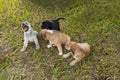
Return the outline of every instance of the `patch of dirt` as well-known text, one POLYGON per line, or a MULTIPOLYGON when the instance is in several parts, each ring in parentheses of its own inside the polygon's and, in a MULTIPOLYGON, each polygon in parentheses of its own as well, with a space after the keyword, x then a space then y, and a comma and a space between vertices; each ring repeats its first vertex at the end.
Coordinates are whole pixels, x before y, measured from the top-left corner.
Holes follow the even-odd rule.
POLYGON ((32 79, 34 75, 36 71, 37 73, 37 71, 39 67, 40 66, 36 66, 38 65, 33 61, 30 61, 26 64, 21 63, 23 62, 18 61, 16 62, 15 63, 15 64, 9 68, 7 70, 8 73, 11 73, 9 75, 9 79, 11 80, 15 79, 19 79, 24 78, 22 79, 27 78, 28 80, 32 80, 32 79), (14 75, 15 75, 15 76, 14 77, 14 75))
POLYGON ((1 40, 0 45, 0 63, 4 61, 6 55, 11 53, 10 47, 10 43, 8 42, 2 42, 1 40))

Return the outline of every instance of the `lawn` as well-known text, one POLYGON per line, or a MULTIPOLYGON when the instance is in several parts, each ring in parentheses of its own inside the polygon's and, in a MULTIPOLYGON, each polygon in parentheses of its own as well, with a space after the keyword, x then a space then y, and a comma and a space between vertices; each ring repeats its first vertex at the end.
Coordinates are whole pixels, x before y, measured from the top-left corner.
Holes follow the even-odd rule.
MULTIPOLYGON (((120 80, 120 1, 118 0, 63 0, 9 0, 0 0, 0 80, 120 80), (62 20, 60 21, 60 25, 61 31, 70 36, 72 41, 81 42, 86 42, 90 44, 91 46, 91 51, 89 56, 83 59, 78 63, 74 66, 70 67, 69 64, 73 59, 72 57, 65 59, 61 56, 58 55, 57 47, 53 47, 49 49, 47 47, 48 41, 42 40, 39 41, 41 48, 40 50, 35 50, 35 47, 33 43, 30 43, 25 52, 20 52, 21 49, 23 45, 23 32, 21 28, 21 24, 23 21, 27 21, 31 23, 32 24, 32 28, 37 31, 40 32, 41 28, 40 26, 43 20, 59 18, 59 17, 63 17, 67 19, 66 20, 62 20)), ((68 52, 68 51, 64 49, 64 54, 68 52)))

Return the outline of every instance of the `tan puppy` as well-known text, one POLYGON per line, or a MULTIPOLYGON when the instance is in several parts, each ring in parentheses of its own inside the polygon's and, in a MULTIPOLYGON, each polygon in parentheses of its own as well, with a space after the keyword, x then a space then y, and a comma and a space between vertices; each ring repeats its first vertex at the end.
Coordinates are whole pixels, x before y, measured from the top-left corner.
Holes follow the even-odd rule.
POLYGON ((70 37, 67 35, 59 31, 55 30, 50 30, 44 29, 42 30, 41 30, 40 34, 45 40, 49 40, 49 45, 46 46, 49 48, 53 46, 51 45, 53 45, 57 46, 59 53, 59 55, 62 55, 63 54, 62 45, 65 44, 65 45, 70 42, 70 37))
POLYGON ((65 46, 65 47, 67 50, 71 50, 72 51, 62 56, 65 58, 66 58, 71 55, 74 56, 72 57, 76 59, 74 60, 70 63, 70 66, 72 66, 76 63, 79 62, 79 61, 90 53, 90 45, 87 43, 82 43, 70 42, 70 43, 65 46))

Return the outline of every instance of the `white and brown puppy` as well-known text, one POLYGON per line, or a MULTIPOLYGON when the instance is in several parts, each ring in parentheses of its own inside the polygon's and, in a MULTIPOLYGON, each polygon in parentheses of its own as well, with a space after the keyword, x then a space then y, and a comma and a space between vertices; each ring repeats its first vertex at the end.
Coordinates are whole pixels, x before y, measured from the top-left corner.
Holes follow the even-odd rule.
POLYGON ((62 45, 64 44, 65 45, 69 43, 70 41, 70 37, 67 35, 59 31, 55 30, 42 29, 40 33, 41 37, 42 37, 46 40, 49 40, 49 45, 46 46, 49 48, 53 46, 51 45, 53 45, 57 46, 59 53, 58 55, 62 55, 63 54, 62 45))
POLYGON ((79 62, 79 61, 90 53, 90 45, 87 43, 78 43, 71 41, 73 42, 71 42, 65 46, 66 49, 72 51, 68 53, 63 55, 64 58, 66 58, 70 56, 70 55, 74 56, 72 57, 76 59, 74 60, 70 63, 70 66, 72 66, 76 63, 79 62))
POLYGON ((38 33, 32 29, 31 24, 28 22, 23 22, 22 24, 22 28, 24 32, 24 45, 22 49, 21 50, 22 52, 26 50, 28 43, 29 42, 35 42, 36 47, 37 51, 40 47, 39 45, 37 35, 38 37, 38 33))

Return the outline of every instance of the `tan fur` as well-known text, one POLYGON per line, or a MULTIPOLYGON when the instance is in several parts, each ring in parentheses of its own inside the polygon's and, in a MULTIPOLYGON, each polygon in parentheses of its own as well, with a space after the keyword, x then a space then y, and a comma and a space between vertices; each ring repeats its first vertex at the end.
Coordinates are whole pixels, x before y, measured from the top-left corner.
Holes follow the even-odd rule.
POLYGON ((74 60, 70 63, 70 66, 72 66, 76 63, 78 62, 83 58, 88 55, 89 55, 90 51, 90 45, 87 43, 82 43, 70 42, 70 43, 66 45, 66 49, 70 50, 72 51, 62 56, 65 58, 66 58, 71 55, 74 56, 72 57, 76 59, 74 60))
POLYGON ((47 29, 43 29, 42 31, 41 29, 40 35, 45 39, 50 41, 50 43, 51 44, 47 45, 51 47, 53 43, 56 47, 57 46, 59 53, 59 55, 62 55, 63 53, 62 46, 61 45, 65 44, 65 45, 70 42, 70 37, 67 35, 59 31, 54 30, 50 30, 54 32, 52 33, 47 31, 47 29))

